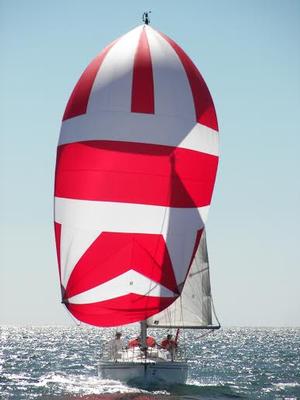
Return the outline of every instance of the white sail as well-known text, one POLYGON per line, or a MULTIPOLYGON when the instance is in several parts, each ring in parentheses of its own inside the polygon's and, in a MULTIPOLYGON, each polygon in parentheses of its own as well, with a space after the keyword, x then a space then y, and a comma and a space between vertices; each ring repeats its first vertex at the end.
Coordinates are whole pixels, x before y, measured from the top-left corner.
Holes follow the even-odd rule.
POLYGON ((201 236, 200 242, 193 262, 180 297, 170 306, 163 311, 147 319, 147 327, 190 328, 219 328, 219 324, 217 320, 217 325, 213 324, 213 317, 214 313, 212 301, 209 271, 209 265, 205 229, 201 236))

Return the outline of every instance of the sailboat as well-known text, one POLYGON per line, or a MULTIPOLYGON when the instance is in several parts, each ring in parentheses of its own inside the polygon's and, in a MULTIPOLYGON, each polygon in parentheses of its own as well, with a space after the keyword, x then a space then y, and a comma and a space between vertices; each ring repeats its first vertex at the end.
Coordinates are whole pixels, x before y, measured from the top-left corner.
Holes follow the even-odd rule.
POLYGON ((67 104, 63 118, 58 146, 55 179, 55 235, 62 299, 62 303, 77 320, 98 327, 117 327, 137 322, 141 324, 140 345, 132 349, 121 349, 118 354, 100 361, 99 370, 103 377, 125 381, 139 377, 145 381, 162 381, 166 383, 184 383, 187 378, 188 365, 186 360, 180 359, 177 352, 158 347, 147 348, 147 328, 218 329, 220 325, 214 315, 210 285, 205 226, 214 186, 218 163, 218 123, 211 95, 199 71, 187 55, 172 39, 149 26, 148 15, 144 25, 138 26, 109 45, 92 61, 80 77, 67 104))
MULTIPOLYGON (((170 331, 177 327, 177 337, 180 329, 198 329, 215 330, 220 328, 220 324, 214 310, 211 292, 209 272, 209 265, 205 229, 202 233, 199 245, 180 296, 166 309, 142 322, 140 332, 141 343, 145 343, 145 338, 147 338, 147 328, 153 328, 162 329, 166 328, 170 331)), ((177 348, 169 349, 165 349, 158 346, 154 348, 141 346, 141 348, 126 348, 113 355, 108 352, 108 358, 101 361, 99 365, 99 372, 102 377, 126 382, 145 383, 182 384, 186 382, 188 374, 188 362, 184 354, 177 352, 177 348)))

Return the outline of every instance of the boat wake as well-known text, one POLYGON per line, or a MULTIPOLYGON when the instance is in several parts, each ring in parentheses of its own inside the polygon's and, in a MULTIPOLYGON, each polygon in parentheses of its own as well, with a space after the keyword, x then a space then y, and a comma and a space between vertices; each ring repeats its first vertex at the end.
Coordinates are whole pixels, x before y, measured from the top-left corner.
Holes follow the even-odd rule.
MULTIPOLYGON (((194 331, 188 334, 187 338, 191 344, 190 350, 196 361, 191 363, 190 374, 187 384, 156 387, 141 387, 133 382, 129 385, 116 380, 104 379, 97 375, 97 366, 94 355, 99 346, 99 338, 92 329, 80 330, 72 328, 40 328, 3 328, 0 337, 3 353, 0 358, 0 398, 4 400, 30 400, 38 398, 45 400, 122 400, 137 400, 141 395, 145 399, 162 400, 183 400, 231 399, 246 398, 272 400, 276 398, 300 399, 300 388, 296 365, 299 365, 299 357, 295 349, 299 347, 299 329, 228 329, 209 337, 207 349, 197 342, 198 336, 194 331), (235 342, 235 351, 229 346, 235 342), (211 363, 207 362, 211 356, 211 363), (278 364, 273 361, 279 359, 278 364)), ((127 336, 131 337, 131 331, 128 330, 127 336)), ((103 339, 107 338, 103 332, 103 339)))
POLYGON ((39 388, 42 393, 55 393, 59 394, 63 393, 83 395, 93 395, 112 394, 149 393, 157 395, 167 395, 170 393, 165 390, 160 390, 148 391, 140 387, 132 385, 127 386, 127 385, 121 382, 107 379, 101 379, 100 377, 74 374, 67 374, 60 372, 53 372, 42 376, 35 382, 30 383, 33 387, 39 388))
POLYGON ((25 391, 29 392, 33 391, 42 395, 45 400, 55 397, 56 400, 75 400, 79 399, 92 400, 143 400, 152 399, 159 400, 176 398, 185 399, 217 399, 240 398, 230 387, 222 384, 223 383, 190 381, 186 384, 167 386, 164 384, 149 384, 147 387, 140 382, 131 381, 128 385, 118 381, 106 379, 101 379, 100 377, 87 375, 68 374, 61 372, 51 372, 41 376, 35 380, 31 378, 27 379, 23 375, 11 377, 14 380, 16 387, 21 385, 25 391))

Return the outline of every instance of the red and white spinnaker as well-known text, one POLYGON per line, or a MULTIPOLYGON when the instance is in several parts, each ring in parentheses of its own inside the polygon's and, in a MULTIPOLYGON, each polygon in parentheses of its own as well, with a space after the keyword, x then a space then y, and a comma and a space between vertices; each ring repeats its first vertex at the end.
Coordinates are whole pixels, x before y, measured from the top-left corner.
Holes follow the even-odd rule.
POLYGON ((67 308, 79 320, 95 326, 114 326, 144 320, 168 307, 180 294, 200 240, 210 204, 218 165, 218 124, 212 98, 202 76, 184 51, 170 38, 146 25, 137 27, 108 46, 95 58, 83 73, 75 87, 65 110, 58 145, 55 184, 55 233, 63 301, 67 308))

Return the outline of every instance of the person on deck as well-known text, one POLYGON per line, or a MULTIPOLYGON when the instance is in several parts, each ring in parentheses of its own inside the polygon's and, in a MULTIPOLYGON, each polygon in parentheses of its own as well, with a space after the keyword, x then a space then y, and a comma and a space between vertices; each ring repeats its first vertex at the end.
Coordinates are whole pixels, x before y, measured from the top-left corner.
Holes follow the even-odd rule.
POLYGON ((115 337, 115 338, 110 341, 109 344, 109 348, 111 355, 111 356, 114 360, 117 359, 118 353, 120 351, 124 348, 124 343, 122 339, 121 338, 122 335, 121 332, 116 332, 115 337))
POLYGON ((141 343, 140 336, 139 336, 135 339, 131 339, 128 344, 128 348, 130 348, 139 347, 141 343))
POLYGON ((161 342, 160 346, 165 349, 171 351, 169 352, 174 352, 177 348, 177 343, 176 341, 172 339, 172 335, 170 334, 168 334, 166 338, 161 342))
POLYGON ((147 336, 146 339, 146 343, 147 347, 155 347, 156 345, 156 343, 155 339, 151 336, 147 336))
MULTIPOLYGON (((135 339, 133 339, 129 341, 128 346, 130 348, 137 347, 142 345, 140 336, 139 336, 135 339)), ((150 336, 147 336, 146 339, 146 343, 147 347, 154 347, 156 346, 156 342, 154 338, 150 336)))

